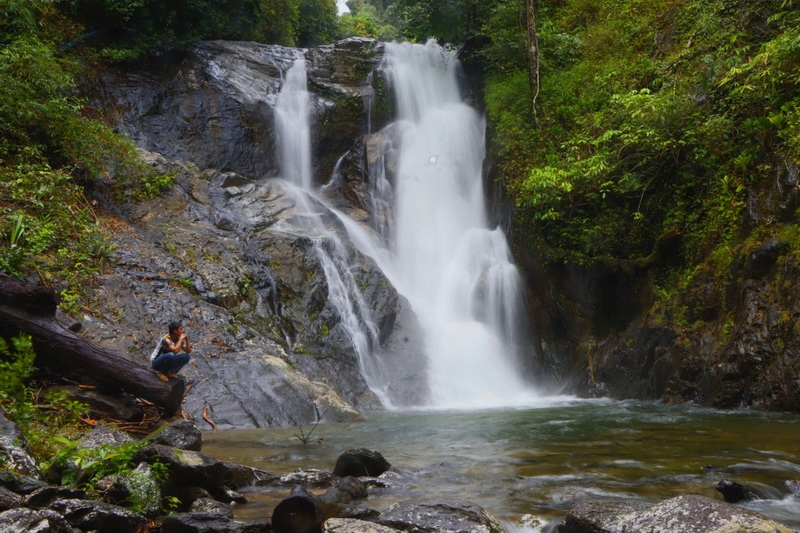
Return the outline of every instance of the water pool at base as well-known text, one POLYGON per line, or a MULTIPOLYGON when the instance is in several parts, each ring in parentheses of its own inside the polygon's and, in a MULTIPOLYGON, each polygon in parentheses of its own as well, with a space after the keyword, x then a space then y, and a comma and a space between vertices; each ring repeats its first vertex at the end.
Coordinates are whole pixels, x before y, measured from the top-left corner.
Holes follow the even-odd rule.
MULTIPOLYGON (((363 505, 382 511, 395 502, 418 496, 450 497, 473 501, 512 529, 538 531, 538 525, 557 520, 579 499, 596 496, 611 496, 656 502, 682 494, 696 494, 721 499, 714 486, 726 478, 758 489, 770 498, 739 504, 794 528, 800 528, 800 497, 790 493, 784 481, 800 478, 800 416, 794 414, 712 410, 689 405, 669 406, 653 403, 553 398, 534 407, 472 411, 417 411, 369 413, 367 420, 359 423, 212 432, 204 434, 203 452, 221 460, 237 462, 279 474, 305 469, 332 470, 339 455, 349 448, 366 448, 380 452, 398 472, 392 476, 391 489, 371 489, 369 499, 363 505), (307 445, 300 440, 314 430, 307 445)), ((288 495, 291 487, 257 489, 246 494, 250 502, 234 509, 237 518, 268 521, 276 504, 288 495)))

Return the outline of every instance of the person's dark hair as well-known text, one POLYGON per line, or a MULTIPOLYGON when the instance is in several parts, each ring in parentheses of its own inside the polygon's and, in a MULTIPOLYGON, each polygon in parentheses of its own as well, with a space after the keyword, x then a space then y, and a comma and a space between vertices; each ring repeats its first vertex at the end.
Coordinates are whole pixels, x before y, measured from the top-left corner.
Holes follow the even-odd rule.
POLYGON ((168 324, 168 332, 171 333, 181 327, 182 325, 180 321, 173 321, 168 324))

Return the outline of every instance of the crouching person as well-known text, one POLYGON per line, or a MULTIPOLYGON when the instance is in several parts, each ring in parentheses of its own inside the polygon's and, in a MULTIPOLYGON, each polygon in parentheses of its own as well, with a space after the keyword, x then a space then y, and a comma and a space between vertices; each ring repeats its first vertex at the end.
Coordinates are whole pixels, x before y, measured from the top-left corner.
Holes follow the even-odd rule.
POLYGON ((159 342, 150 357, 151 365, 161 380, 167 382, 171 378, 180 378, 177 374, 189 361, 192 348, 187 335, 185 334, 181 323, 177 321, 173 321, 168 324, 168 333, 159 342))

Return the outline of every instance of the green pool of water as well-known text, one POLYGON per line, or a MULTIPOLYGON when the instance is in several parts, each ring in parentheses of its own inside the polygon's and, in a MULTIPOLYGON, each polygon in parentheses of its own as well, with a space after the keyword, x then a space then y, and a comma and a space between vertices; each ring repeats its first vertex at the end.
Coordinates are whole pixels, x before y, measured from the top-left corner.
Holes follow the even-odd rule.
MULTIPOLYGON (((655 502, 681 494, 698 494, 721 499, 714 487, 719 480, 730 479, 757 488, 772 497, 742 505, 794 528, 800 527, 800 498, 789 493, 784 481, 800 477, 800 415, 745 411, 718 411, 688 405, 668 406, 652 403, 550 398, 530 407, 473 411, 418 411, 370 413, 367 421, 361 423, 211 432, 204 435, 204 452, 219 459, 246 464, 278 474, 304 469, 332 470, 337 457, 346 449, 363 447, 380 452, 398 471, 390 488, 371 491, 366 505, 382 511, 393 502, 419 495, 454 497, 478 503, 512 530, 540 531, 544 524, 560 518, 578 499, 590 496, 614 496, 655 502), (314 429, 308 444, 301 441, 314 429)), ((268 521, 274 505, 289 494, 288 486, 247 493, 250 502, 236 508, 237 518, 268 521)))

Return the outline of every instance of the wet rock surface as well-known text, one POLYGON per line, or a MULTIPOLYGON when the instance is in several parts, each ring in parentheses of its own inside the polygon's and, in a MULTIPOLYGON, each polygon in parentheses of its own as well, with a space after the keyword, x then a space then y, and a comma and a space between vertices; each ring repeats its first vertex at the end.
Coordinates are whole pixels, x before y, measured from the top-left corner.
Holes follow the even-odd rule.
POLYGON ((564 523, 558 527, 558 533, 622 533, 628 531, 646 531, 652 533, 721 533, 727 531, 735 531, 743 533, 771 532, 778 533, 792 533, 791 529, 751 511, 706 497, 694 495, 683 495, 652 505, 605 499, 590 499, 576 505, 567 515, 564 523))
MULTIPOLYGON (((250 43, 206 42, 118 70, 108 69, 85 87, 93 105, 110 116, 118 128, 148 152, 146 156, 157 169, 177 175, 176 186, 161 198, 133 205, 104 204, 113 212, 117 259, 113 271, 103 276, 90 312, 80 318, 89 339, 140 364, 147 364, 147 356, 170 320, 181 319, 196 349, 183 374, 189 383, 183 410, 199 425, 212 429, 243 428, 359 420, 362 412, 382 406, 361 375, 360 349, 331 301, 321 249, 333 254, 332 245, 304 227, 295 191, 263 178, 277 175, 273 110, 283 74, 296 59, 306 58, 313 110, 314 136, 315 153, 321 153, 314 173, 320 182, 331 176, 333 161, 358 144, 365 125, 365 98, 371 94, 371 73, 381 65, 382 43, 368 39, 352 39, 306 51, 250 43)), ((359 287, 376 336, 366 341, 381 358, 392 348, 392 367, 409 368, 399 385, 422 379, 421 345, 415 339, 413 326, 398 326, 398 316, 414 316, 371 259, 355 250, 339 220, 321 203, 311 199, 307 206, 323 219, 333 238, 341 240, 351 284, 359 287)), ((423 385, 396 392, 401 405, 423 402, 426 392, 423 385)))
POLYGON ((459 500, 435 498, 413 500, 397 503, 381 514, 377 521, 381 525, 392 527, 405 531, 463 531, 487 533, 504 533, 504 528, 481 507, 473 503, 459 500))
MULTIPOLYGON (((543 265, 531 254, 522 254, 521 266, 528 276, 533 327, 539 337, 537 348, 543 367, 549 370, 542 381, 559 381, 581 396, 604 396, 665 401, 669 403, 691 402, 723 409, 746 407, 775 411, 800 412, 800 334, 792 325, 798 321, 799 273, 793 247, 782 238, 757 238, 760 224, 790 220, 797 201, 796 168, 782 160, 750 191, 747 231, 754 231, 751 237, 730 248, 730 263, 722 277, 707 265, 699 266, 689 285, 674 295, 685 323, 676 326, 658 315, 653 283, 654 271, 641 266, 652 257, 582 266, 574 265, 543 265)), ((678 245, 667 238, 662 247, 651 255, 666 264, 679 254, 678 245)))
POLYGON ((32 455, 29 447, 17 425, 12 421, 8 419, 6 413, 0 408, 0 453, 3 458, 4 468, 17 473, 30 476, 34 478, 41 478, 42 473, 32 455))

